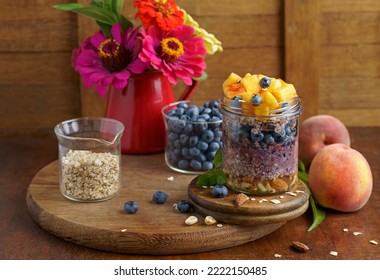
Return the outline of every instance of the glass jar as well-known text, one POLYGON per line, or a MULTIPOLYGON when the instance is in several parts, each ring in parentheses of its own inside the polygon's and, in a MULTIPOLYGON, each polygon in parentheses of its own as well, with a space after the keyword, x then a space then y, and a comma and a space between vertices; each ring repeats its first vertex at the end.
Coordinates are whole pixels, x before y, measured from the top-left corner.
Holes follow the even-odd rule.
POLYGON ((82 202, 89 202, 102 201, 111 198, 117 193, 120 188, 121 174, 121 149, 120 140, 125 126, 120 122, 109 118, 86 117, 64 121, 56 125, 54 130, 58 140, 59 154, 59 184, 62 195, 71 200, 82 202))
POLYGON ((221 105, 223 117, 223 147, 222 151, 223 159, 222 167, 228 179, 227 185, 238 192, 257 195, 269 195, 286 192, 298 181, 298 130, 299 116, 302 111, 301 100, 297 97, 281 104, 279 109, 272 110, 265 116, 260 116, 250 113, 249 107, 243 106, 238 101, 229 99, 225 97, 221 105))
POLYGON ((167 105, 162 111, 165 122, 166 130, 166 137, 165 160, 168 166, 172 169, 178 172, 190 174, 200 174, 213 168, 213 163, 216 152, 222 145, 222 115, 219 109, 220 105, 220 101, 211 101, 199 106, 189 101, 181 101, 167 105))

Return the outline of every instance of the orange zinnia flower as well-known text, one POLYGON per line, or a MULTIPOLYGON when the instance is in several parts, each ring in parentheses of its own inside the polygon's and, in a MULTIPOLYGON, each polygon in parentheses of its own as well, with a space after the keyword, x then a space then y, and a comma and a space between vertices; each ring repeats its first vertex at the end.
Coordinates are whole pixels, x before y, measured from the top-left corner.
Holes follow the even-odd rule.
POLYGON ((178 26, 183 25, 183 12, 179 10, 174 0, 135 0, 134 6, 138 8, 138 11, 136 15, 141 21, 145 28, 154 25, 165 31, 171 30, 178 26))

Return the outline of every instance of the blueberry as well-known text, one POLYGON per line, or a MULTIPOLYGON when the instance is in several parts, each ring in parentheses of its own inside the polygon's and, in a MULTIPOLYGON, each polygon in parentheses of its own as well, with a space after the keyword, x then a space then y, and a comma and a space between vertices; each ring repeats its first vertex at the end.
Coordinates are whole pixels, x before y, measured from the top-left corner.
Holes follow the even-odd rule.
POLYGON ((210 130, 206 130, 202 133, 201 138, 202 140, 208 143, 212 142, 213 138, 214 140, 214 135, 213 131, 210 130))
POLYGON ((182 213, 186 213, 190 212, 193 206, 192 207, 192 203, 186 200, 181 200, 179 201, 178 201, 176 205, 178 210, 182 213))
POLYGON ((275 143, 275 139, 274 138, 271 134, 268 133, 264 135, 263 143, 264 142, 266 144, 273 144, 275 143))
POLYGON ((199 114, 199 110, 198 106, 192 105, 190 106, 186 109, 185 114, 191 117, 194 116, 198 116, 199 114))
POLYGON ((202 153, 197 156, 193 158, 203 164, 207 159, 206 155, 202 153))
POLYGON ((282 108, 289 108, 290 106, 290 104, 286 102, 282 104, 282 108))
POLYGON ((212 113, 212 109, 210 108, 205 107, 202 112, 202 114, 205 114, 210 115, 212 113))
POLYGON ((179 138, 180 142, 180 143, 182 146, 186 146, 187 145, 189 140, 189 136, 186 134, 181 134, 179 138))
POLYGON ((198 117, 206 121, 209 121, 211 117, 209 116, 211 115, 203 113, 198 117))
POLYGON ((209 144, 208 151, 215 152, 220 148, 220 147, 219 143, 215 142, 212 142, 209 144))
POLYGON ((194 136, 196 135, 192 136, 189 138, 189 146, 191 147, 196 146, 199 140, 198 136, 194 136))
POLYGON ((178 167, 181 169, 185 169, 185 170, 189 168, 189 161, 185 159, 183 159, 178 162, 178 167))
POLYGON ((193 128, 193 124, 189 123, 188 122, 183 130, 183 134, 184 133, 189 136, 192 134, 193 128))
POLYGON ((256 142, 260 142, 263 141, 264 137, 264 134, 262 132, 256 133, 258 134, 251 133, 251 137, 252 141, 256 142))
POLYGON ((228 190, 226 186, 222 185, 215 185, 213 189, 212 190, 212 196, 218 198, 223 198, 227 196, 228 192, 228 190))
POLYGON ((179 135, 178 134, 173 132, 169 132, 168 136, 168 140, 171 142, 172 142, 178 139, 179 137, 179 135))
POLYGON ((206 119, 199 118, 197 122, 197 123, 194 124, 195 132, 195 133, 200 134, 208 128, 208 125, 206 121, 204 120, 206 119))
POLYGON ((204 152, 205 151, 208 149, 209 145, 207 142, 203 141, 199 141, 197 144, 197 147, 199 150, 204 152))
POLYGON ((201 170, 202 168, 202 163, 199 161, 194 159, 190 161, 190 167, 194 169, 195 170, 201 170))
POLYGON ((158 204, 162 204, 166 202, 168 198, 168 194, 162 191, 158 191, 154 193, 152 197, 152 201, 158 204))
POLYGON ((177 108, 176 113, 177 116, 180 117, 185 113, 185 108, 179 108, 181 107, 177 108))
POLYGON ((206 153, 206 158, 211 161, 213 161, 215 157, 216 151, 210 151, 206 153))
POLYGON ((199 148, 195 147, 191 147, 190 149, 189 147, 189 152, 190 156, 194 157, 199 155, 201 152, 199 148))
POLYGON ((287 136, 291 136, 292 135, 292 131, 289 124, 287 123, 285 126, 285 132, 287 136))
POLYGON ((211 108, 218 108, 219 106, 219 102, 217 101, 213 101, 209 102, 210 109, 211 108))
POLYGON ((258 94, 256 94, 256 95, 252 97, 251 102, 252 104, 256 106, 262 103, 262 97, 258 94))
POLYGON ((186 108, 184 109, 188 108, 188 104, 185 102, 179 102, 177 106, 179 108, 186 108))
POLYGON ((210 161, 207 161, 203 162, 202 166, 204 170, 209 170, 213 169, 213 163, 210 161))
POLYGON ((214 136, 217 137, 222 137, 223 133, 223 131, 218 127, 219 128, 215 128, 213 132, 214 132, 214 136))
POLYGON ((189 148, 187 147, 183 147, 181 150, 181 155, 184 157, 188 157, 189 155, 189 148))
POLYGON ((261 87, 265 89, 269 87, 271 83, 271 79, 267 77, 264 77, 260 79, 260 83, 259 81, 261 87))
POLYGON ((243 102, 239 102, 243 99, 242 98, 241 96, 236 96, 231 100, 230 105, 231 107, 236 108, 241 108, 241 103, 243 102))
POLYGON ((124 211, 129 214, 133 214, 137 212, 139 208, 138 204, 134 201, 127 201, 124 205, 124 211))
POLYGON ((221 124, 221 119, 217 116, 213 116, 208 120, 209 124, 208 123, 209 127, 210 128, 218 128, 221 124))

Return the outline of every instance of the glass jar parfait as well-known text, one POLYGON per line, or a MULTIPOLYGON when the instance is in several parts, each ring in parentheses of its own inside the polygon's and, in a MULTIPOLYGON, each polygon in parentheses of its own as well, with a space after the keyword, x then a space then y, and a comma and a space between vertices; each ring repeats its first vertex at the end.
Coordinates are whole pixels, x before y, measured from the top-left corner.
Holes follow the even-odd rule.
POLYGON ((280 102, 277 109, 271 110, 264 115, 257 115, 252 110, 252 106, 247 106, 238 100, 225 97, 221 106, 223 117, 223 146, 222 150, 223 158, 223 162, 222 166, 228 180, 228 186, 237 191, 249 194, 262 195, 269 195, 286 192, 298 181, 298 128, 299 116, 303 110, 298 96, 286 102, 280 102))

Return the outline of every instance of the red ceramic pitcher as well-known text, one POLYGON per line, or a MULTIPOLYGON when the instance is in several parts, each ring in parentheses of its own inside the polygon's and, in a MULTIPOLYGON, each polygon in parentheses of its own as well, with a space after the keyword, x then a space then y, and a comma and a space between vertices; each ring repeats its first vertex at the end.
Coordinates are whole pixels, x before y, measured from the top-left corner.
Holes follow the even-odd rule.
MULTIPOLYGON (((121 90, 111 87, 108 96, 106 111, 106 117, 118 120, 124 124, 125 128, 121 141, 121 149, 122 153, 135 154, 146 154, 163 152, 165 148, 165 142, 166 132, 163 117, 161 111, 163 107, 175 101, 172 85, 162 73, 158 71, 147 71, 142 74, 133 75, 129 78, 128 85, 121 90)), ((188 100, 196 89, 198 82, 194 80, 191 86, 186 87, 179 100, 188 100)))

